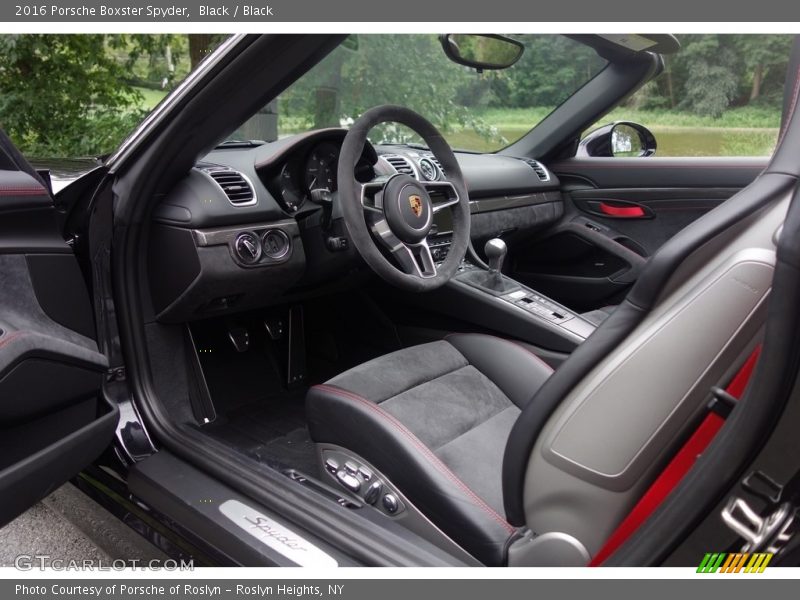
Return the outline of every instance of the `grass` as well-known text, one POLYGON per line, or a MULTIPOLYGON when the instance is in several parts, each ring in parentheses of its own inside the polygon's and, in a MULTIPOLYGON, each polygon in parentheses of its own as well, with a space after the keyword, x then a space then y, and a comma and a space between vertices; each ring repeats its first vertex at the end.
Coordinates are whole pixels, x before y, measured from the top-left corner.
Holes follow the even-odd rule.
MULTIPOLYGON (((780 115, 777 111, 762 107, 743 107, 727 110, 719 119, 675 110, 642 110, 618 108, 601 120, 597 125, 622 120, 637 122, 652 130, 657 140, 658 145, 657 156, 763 156, 771 154, 777 139, 780 115)), ((513 142, 523 136, 550 112, 547 108, 525 109, 485 109, 475 112, 485 122, 497 128, 499 134, 508 142, 513 142)), ((505 145, 501 140, 487 140, 471 130, 464 129, 451 132, 445 136, 454 147, 468 148, 485 151, 497 150, 505 145)))
POLYGON ((165 90, 155 90, 149 88, 137 87, 134 89, 141 94, 142 98, 138 107, 146 110, 151 110, 169 93, 165 90))
MULTIPOLYGON (((727 128, 779 128, 780 112, 766 107, 747 106, 728 110, 719 118, 704 116, 678 110, 642 110, 626 108, 618 108, 602 119, 601 123, 622 120, 638 122, 646 126, 727 128)), ((530 128, 547 116, 551 109, 539 107, 527 109, 484 109, 475 111, 476 116, 501 129, 514 129, 522 127, 530 128)))

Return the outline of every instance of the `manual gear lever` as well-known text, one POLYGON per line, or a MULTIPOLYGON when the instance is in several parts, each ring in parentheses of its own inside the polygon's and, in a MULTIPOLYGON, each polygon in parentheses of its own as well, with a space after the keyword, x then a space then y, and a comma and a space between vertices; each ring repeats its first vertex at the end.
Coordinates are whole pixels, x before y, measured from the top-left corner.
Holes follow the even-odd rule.
POLYGON ((484 250, 489 269, 471 268, 466 270, 458 276, 459 280, 489 292, 496 295, 504 294, 519 289, 519 283, 502 276, 502 268, 507 252, 507 247, 504 241, 498 238, 493 238, 486 242, 484 250))
POLYGON ((484 247, 484 251, 488 262, 490 275, 494 277, 500 277, 502 272, 502 268, 507 252, 507 246, 503 240, 499 238, 494 238, 487 241, 484 247))
POLYGON ((486 242, 484 250, 489 269, 470 269, 460 276, 461 280, 496 294, 506 293, 519 288, 518 284, 512 280, 505 279, 502 274, 502 267, 507 251, 507 247, 504 241, 498 238, 493 238, 486 242))

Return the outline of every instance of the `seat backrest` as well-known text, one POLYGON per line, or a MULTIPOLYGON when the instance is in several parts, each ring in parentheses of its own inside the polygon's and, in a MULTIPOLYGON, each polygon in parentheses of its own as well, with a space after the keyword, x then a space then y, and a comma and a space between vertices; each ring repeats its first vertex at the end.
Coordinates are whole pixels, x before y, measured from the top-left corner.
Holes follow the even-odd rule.
POLYGON ((787 81, 778 147, 767 169, 747 188, 673 237, 652 257, 623 303, 557 370, 526 406, 511 432, 503 462, 503 489, 507 517, 513 525, 526 525, 538 534, 557 532, 593 556, 661 470, 707 407, 711 387, 729 379, 757 344, 762 333, 775 262, 775 242, 800 175, 800 37, 794 43, 787 81))

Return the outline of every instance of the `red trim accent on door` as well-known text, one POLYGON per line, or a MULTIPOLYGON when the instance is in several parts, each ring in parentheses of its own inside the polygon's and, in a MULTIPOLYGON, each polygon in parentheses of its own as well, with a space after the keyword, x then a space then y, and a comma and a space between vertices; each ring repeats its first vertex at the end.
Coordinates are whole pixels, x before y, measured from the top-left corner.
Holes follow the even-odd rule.
MULTIPOLYGON (((642 497, 625 519, 621 522, 589 564, 589 566, 599 566, 623 544, 658 507, 689 471, 701 454, 711 442, 724 423, 724 418, 710 411, 696 430, 642 497)), ((732 396, 739 398, 744 391, 755 367, 761 349, 760 345, 753 352, 725 389, 732 396)))
POLYGON ((643 208, 639 206, 629 205, 631 206, 617 206, 608 204, 604 202, 600 202, 599 209, 603 213, 610 216, 628 218, 640 218, 645 216, 645 212, 643 208))
POLYGON ((46 195, 47 191, 44 187, 38 186, 40 187, 0 187, 0 196, 17 196, 40 195, 46 195))

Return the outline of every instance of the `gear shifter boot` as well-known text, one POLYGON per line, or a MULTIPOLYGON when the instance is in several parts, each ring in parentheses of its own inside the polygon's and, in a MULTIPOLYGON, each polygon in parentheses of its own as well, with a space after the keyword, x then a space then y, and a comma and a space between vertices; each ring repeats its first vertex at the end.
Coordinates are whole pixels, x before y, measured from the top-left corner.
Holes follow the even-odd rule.
POLYGON ((501 273, 497 272, 486 271, 482 269, 475 269, 464 272, 457 277, 458 280, 476 287, 480 288, 497 295, 501 295, 515 290, 521 287, 516 282, 503 276, 501 273))

